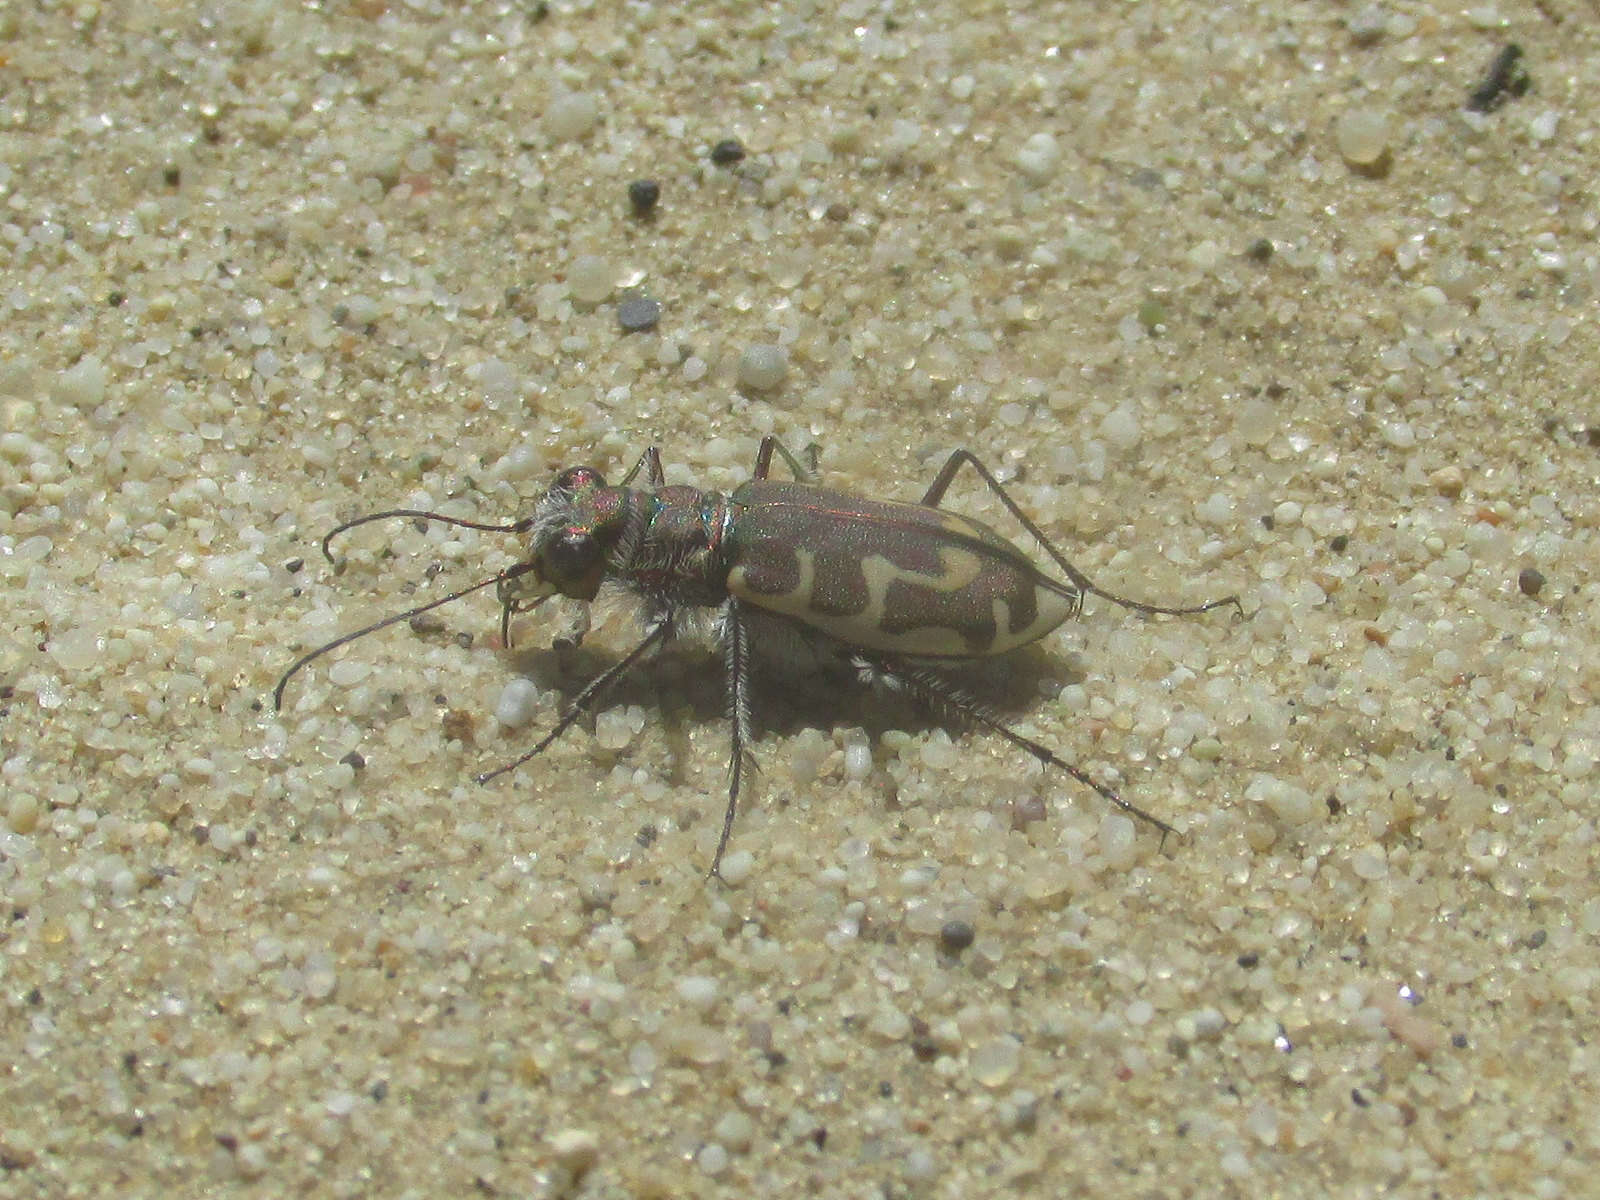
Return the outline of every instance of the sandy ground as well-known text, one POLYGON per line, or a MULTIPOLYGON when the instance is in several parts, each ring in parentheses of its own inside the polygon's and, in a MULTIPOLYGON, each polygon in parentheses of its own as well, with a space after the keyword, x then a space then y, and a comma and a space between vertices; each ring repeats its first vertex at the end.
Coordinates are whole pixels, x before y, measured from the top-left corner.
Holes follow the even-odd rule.
MULTIPOLYGON (((925 5, 382 4, 14 5, 0 11, 3 800, 0 804, 0 1188, 6 1195, 1165 1196, 1591 1196, 1600 1159, 1595 795, 1600 736, 1596 593, 1600 63, 1594 4, 925 5), (549 649, 571 612, 522 616, 506 654, 487 591, 328 656, 293 679, 279 715, 270 689, 300 651, 493 574, 520 553, 515 537, 396 522, 351 531, 326 564, 316 542, 338 520, 403 505, 490 522, 526 515, 557 468, 588 462, 614 478, 659 444, 672 482, 730 491, 767 433, 817 449, 829 485, 915 500, 951 448, 972 447, 1081 567, 1107 587, 1174 604, 1239 592, 1248 618, 1145 619, 1098 600, 995 683, 1015 723, 1181 831, 1164 840, 997 739, 779 660, 761 668, 759 775, 735 830, 726 884, 707 880, 728 760, 719 660, 691 638, 646 666, 545 755, 485 787, 473 775, 515 757, 637 632, 614 605, 575 655, 549 649), (1497 105, 1466 106, 1508 42, 1525 52, 1497 105), (658 302, 656 328, 624 332, 621 303, 658 302), (639 217, 628 184, 650 179, 660 201, 639 217)), ((970 477, 949 503, 1022 536, 970 477)))

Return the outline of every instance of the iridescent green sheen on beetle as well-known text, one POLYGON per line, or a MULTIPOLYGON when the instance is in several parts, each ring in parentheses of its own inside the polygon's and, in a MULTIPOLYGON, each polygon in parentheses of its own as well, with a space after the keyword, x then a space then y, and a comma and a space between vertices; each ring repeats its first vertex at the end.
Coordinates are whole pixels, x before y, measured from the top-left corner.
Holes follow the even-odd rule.
MULTIPOLYGON (((919 503, 872 500, 810 483, 811 470, 770 436, 761 442, 752 479, 728 495, 665 483, 659 452, 651 446, 615 487, 590 466, 561 471, 529 517, 504 526, 478 523, 415 510, 376 512, 338 526, 322 539, 326 557, 333 537, 360 524, 391 518, 423 518, 474 529, 525 535, 526 557, 488 579, 340 637, 295 661, 273 690, 278 707, 289 679, 311 661, 357 638, 494 585, 501 608, 502 643, 509 645, 511 618, 557 595, 588 603, 607 585, 623 588, 639 601, 645 634, 632 650, 584 686, 544 738, 517 759, 477 777, 485 783, 520 766, 552 744, 643 658, 669 640, 692 609, 717 609, 716 634, 726 665, 732 740, 727 806, 710 874, 717 874, 731 834, 749 747, 753 740, 751 626, 756 617, 777 619, 862 672, 966 717, 1083 783, 1125 811, 1169 833, 1172 827, 1127 801, 950 684, 939 666, 1003 654, 1043 637, 1079 612, 1088 593, 1144 613, 1190 615, 1229 605, 1242 612, 1236 595, 1193 606, 1160 606, 1127 599, 1098 587, 1055 548, 982 463, 966 450, 953 451, 919 503), (1047 575, 1018 547, 983 523, 938 507, 961 467, 970 466, 1066 577, 1047 575), (792 483, 767 478, 775 452, 797 477, 792 483), (643 471, 648 487, 630 486, 643 471)), ((587 622, 566 637, 581 641, 587 622)))

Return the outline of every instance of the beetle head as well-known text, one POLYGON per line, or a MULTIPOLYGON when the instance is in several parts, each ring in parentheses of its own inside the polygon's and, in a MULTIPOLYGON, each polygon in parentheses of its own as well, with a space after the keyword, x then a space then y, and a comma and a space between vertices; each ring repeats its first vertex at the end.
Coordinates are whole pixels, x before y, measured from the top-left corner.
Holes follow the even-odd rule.
POLYGON ((627 510, 624 490, 609 488, 601 474, 592 467, 578 466, 560 472, 540 502, 529 537, 525 574, 508 581, 501 600, 512 599, 515 610, 522 610, 553 594, 586 601, 593 601, 608 571, 610 556, 626 523, 627 510))

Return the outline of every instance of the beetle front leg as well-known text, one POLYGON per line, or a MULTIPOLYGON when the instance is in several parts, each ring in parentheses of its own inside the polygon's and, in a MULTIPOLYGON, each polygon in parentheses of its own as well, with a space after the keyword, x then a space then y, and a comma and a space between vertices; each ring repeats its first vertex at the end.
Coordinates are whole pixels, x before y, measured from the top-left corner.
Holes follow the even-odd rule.
POLYGON ((990 470, 970 451, 963 448, 953 451, 919 503, 937 509, 962 465, 970 465, 1011 515, 1046 552, 1073 584, 1083 592, 1097 595, 1128 609, 1149 614, 1176 615, 1192 615, 1231 605, 1243 617, 1242 605, 1236 593, 1202 604, 1187 606, 1166 606, 1135 600, 1101 588, 1071 562, 1046 536, 1013 499, 990 470))
POLYGON ((748 767, 749 747, 753 740, 750 692, 750 652, 748 634, 738 599, 730 597, 722 607, 719 630, 725 661, 731 734, 728 801, 719 840, 708 876, 720 878, 720 865, 730 839, 743 775, 748 767))
POLYGON ((642 640, 621 659, 590 680, 561 715, 552 729, 531 749, 512 761, 475 777, 478 783, 483 784, 510 772, 540 754, 557 740, 581 717, 588 712, 613 685, 624 676, 651 650, 664 643, 671 635, 674 617, 669 611, 653 623, 642 640))

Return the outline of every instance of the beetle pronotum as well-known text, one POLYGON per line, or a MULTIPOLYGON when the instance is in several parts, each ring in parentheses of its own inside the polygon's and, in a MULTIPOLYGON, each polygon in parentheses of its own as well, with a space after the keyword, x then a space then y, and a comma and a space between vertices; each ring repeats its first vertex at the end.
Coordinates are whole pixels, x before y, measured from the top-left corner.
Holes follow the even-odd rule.
POLYGON ((645 634, 633 648, 583 686, 543 739, 514 760, 476 777, 482 784, 507 773, 543 752, 644 658, 670 640, 690 610, 717 609, 716 635, 725 661, 731 731, 728 801, 710 874, 717 875, 731 834, 752 734, 750 621, 758 616, 783 622, 812 643, 829 646, 861 672, 961 715, 1081 782, 1122 810, 1169 834, 1173 827, 1126 800, 956 688, 939 672, 939 665, 1005 654, 1042 637, 1079 612, 1088 593, 1145 614, 1191 615, 1230 605, 1243 614, 1236 594, 1194 606, 1164 606, 1135 601, 1100 588, 1061 554, 971 451, 954 450, 918 504, 870 500, 808 482, 811 472, 774 438, 760 444, 752 479, 729 494, 666 484, 657 447, 649 447, 615 487, 590 466, 561 471, 529 516, 508 524, 485 524, 407 508, 372 513, 338 525, 321 542, 328 559, 332 538, 359 525, 392 518, 427 519, 478 530, 526 535, 526 557, 485 580, 341 636, 300 657, 284 672, 272 694, 279 709, 289 680, 308 663, 354 640, 494 585, 501 608, 502 643, 509 644, 511 618, 556 595, 592 603, 604 584, 616 585, 638 598, 645 634), (1010 541, 976 520, 938 507, 961 467, 970 466, 1066 576, 1066 582, 1047 575, 1010 541), (776 452, 796 476, 793 483, 767 479, 776 452), (643 470, 648 487, 630 486, 643 470))

